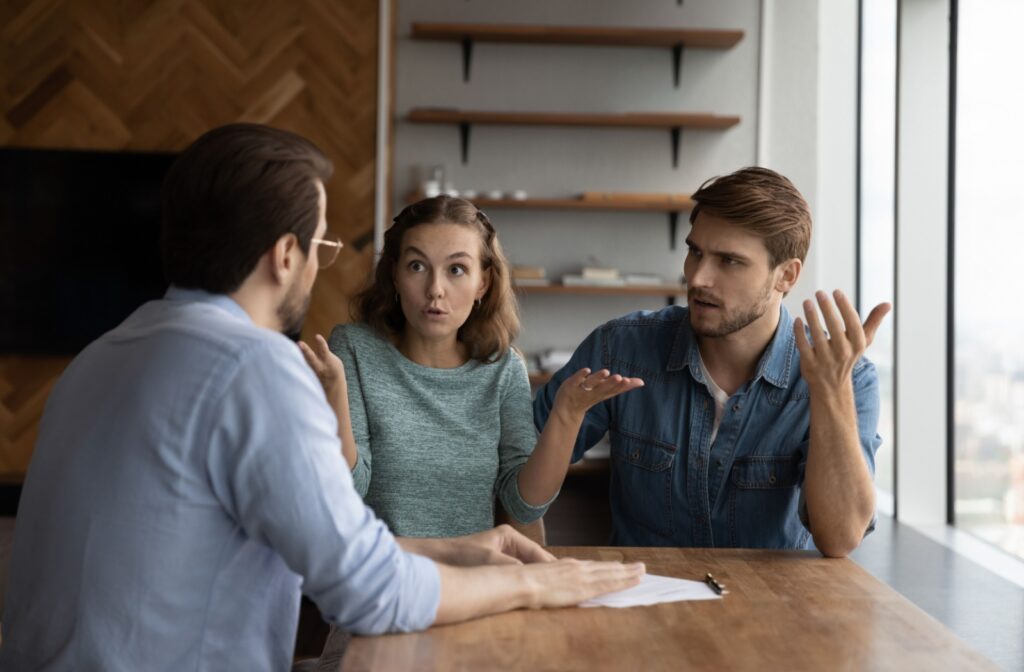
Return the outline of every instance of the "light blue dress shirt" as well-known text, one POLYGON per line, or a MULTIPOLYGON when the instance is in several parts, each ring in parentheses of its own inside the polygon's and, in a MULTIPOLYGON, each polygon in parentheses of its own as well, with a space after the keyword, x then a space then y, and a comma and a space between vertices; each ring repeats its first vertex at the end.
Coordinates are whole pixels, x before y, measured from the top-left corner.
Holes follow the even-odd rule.
POLYGON ((294 343, 278 333, 255 326, 242 308, 228 297, 172 288, 163 300, 146 303, 118 327, 87 347, 69 366, 49 398, 19 507, 4 613, 0 670, 286 670, 291 664, 301 591, 313 598, 326 620, 357 633, 418 630, 434 622, 441 585, 434 562, 402 551, 384 524, 360 501, 340 451, 336 422, 319 384, 294 343))

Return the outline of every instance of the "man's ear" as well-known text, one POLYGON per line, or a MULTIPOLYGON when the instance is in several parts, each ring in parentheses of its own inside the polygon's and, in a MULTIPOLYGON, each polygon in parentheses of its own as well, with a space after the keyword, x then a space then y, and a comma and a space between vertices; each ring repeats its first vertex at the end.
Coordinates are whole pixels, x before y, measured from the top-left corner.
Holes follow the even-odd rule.
POLYGON ((793 258, 781 263, 777 270, 781 271, 778 276, 775 286, 776 290, 784 294, 788 294, 797 282, 802 270, 802 263, 800 259, 793 258))
POLYGON ((267 253, 270 262, 269 266, 273 277, 279 284, 286 284, 298 266, 298 257, 301 253, 297 237, 292 233, 288 233, 281 236, 267 253))

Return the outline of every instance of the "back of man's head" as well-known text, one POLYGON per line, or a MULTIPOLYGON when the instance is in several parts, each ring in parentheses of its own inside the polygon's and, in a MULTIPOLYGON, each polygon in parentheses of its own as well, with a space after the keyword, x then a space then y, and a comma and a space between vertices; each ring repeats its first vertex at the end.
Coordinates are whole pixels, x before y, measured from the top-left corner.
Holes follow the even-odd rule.
POLYGON ((165 177, 162 193, 161 250, 165 279, 173 285, 216 293, 233 293, 253 271, 261 256, 284 234, 294 233, 303 252, 308 252, 319 217, 317 181, 326 182, 334 169, 330 161, 313 143, 293 133, 258 124, 238 123, 219 127, 205 133, 180 155, 165 177))
POLYGON ((811 236, 812 222, 809 208, 805 200, 790 180, 775 171, 760 167, 746 167, 728 175, 709 179, 692 195, 695 205, 690 214, 690 223, 694 222, 700 212, 719 217, 764 239, 772 269, 788 259, 798 258, 803 263, 807 254, 811 236))

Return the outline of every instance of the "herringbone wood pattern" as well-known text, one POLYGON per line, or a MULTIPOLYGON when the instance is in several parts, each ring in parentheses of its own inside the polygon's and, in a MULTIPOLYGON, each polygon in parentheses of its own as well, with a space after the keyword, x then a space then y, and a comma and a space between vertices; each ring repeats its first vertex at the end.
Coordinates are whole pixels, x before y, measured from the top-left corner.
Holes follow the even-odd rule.
MULTIPOLYGON (((262 122, 295 131, 315 141, 335 162, 335 175, 327 186, 329 227, 348 243, 335 265, 320 274, 305 333, 324 333, 348 316, 348 299, 364 281, 371 267, 376 151, 378 0, 152 0, 1 0, 0 9, 0 144, 15 146, 151 150, 179 150, 208 128, 232 121, 262 122)), ((0 356, 0 472, 23 472, 27 467, 45 399, 68 359, 0 356)))

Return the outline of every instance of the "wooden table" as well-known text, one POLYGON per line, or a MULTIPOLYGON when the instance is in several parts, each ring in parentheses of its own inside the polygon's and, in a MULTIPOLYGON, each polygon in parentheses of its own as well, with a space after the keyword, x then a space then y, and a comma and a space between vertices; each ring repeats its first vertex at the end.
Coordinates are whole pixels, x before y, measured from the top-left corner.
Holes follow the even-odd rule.
MULTIPOLYGON (((339 668, 347 672, 371 670, 690 670, 993 670, 997 667, 916 606, 849 560, 825 559, 815 552, 726 549, 565 547, 549 549, 557 555, 591 559, 645 562, 649 573, 699 580, 710 570, 730 591, 722 600, 682 602, 627 609, 597 608, 518 611, 412 634, 352 638, 339 668)), ((332 642, 328 640, 322 669, 339 669, 338 662, 328 663, 332 642)))

